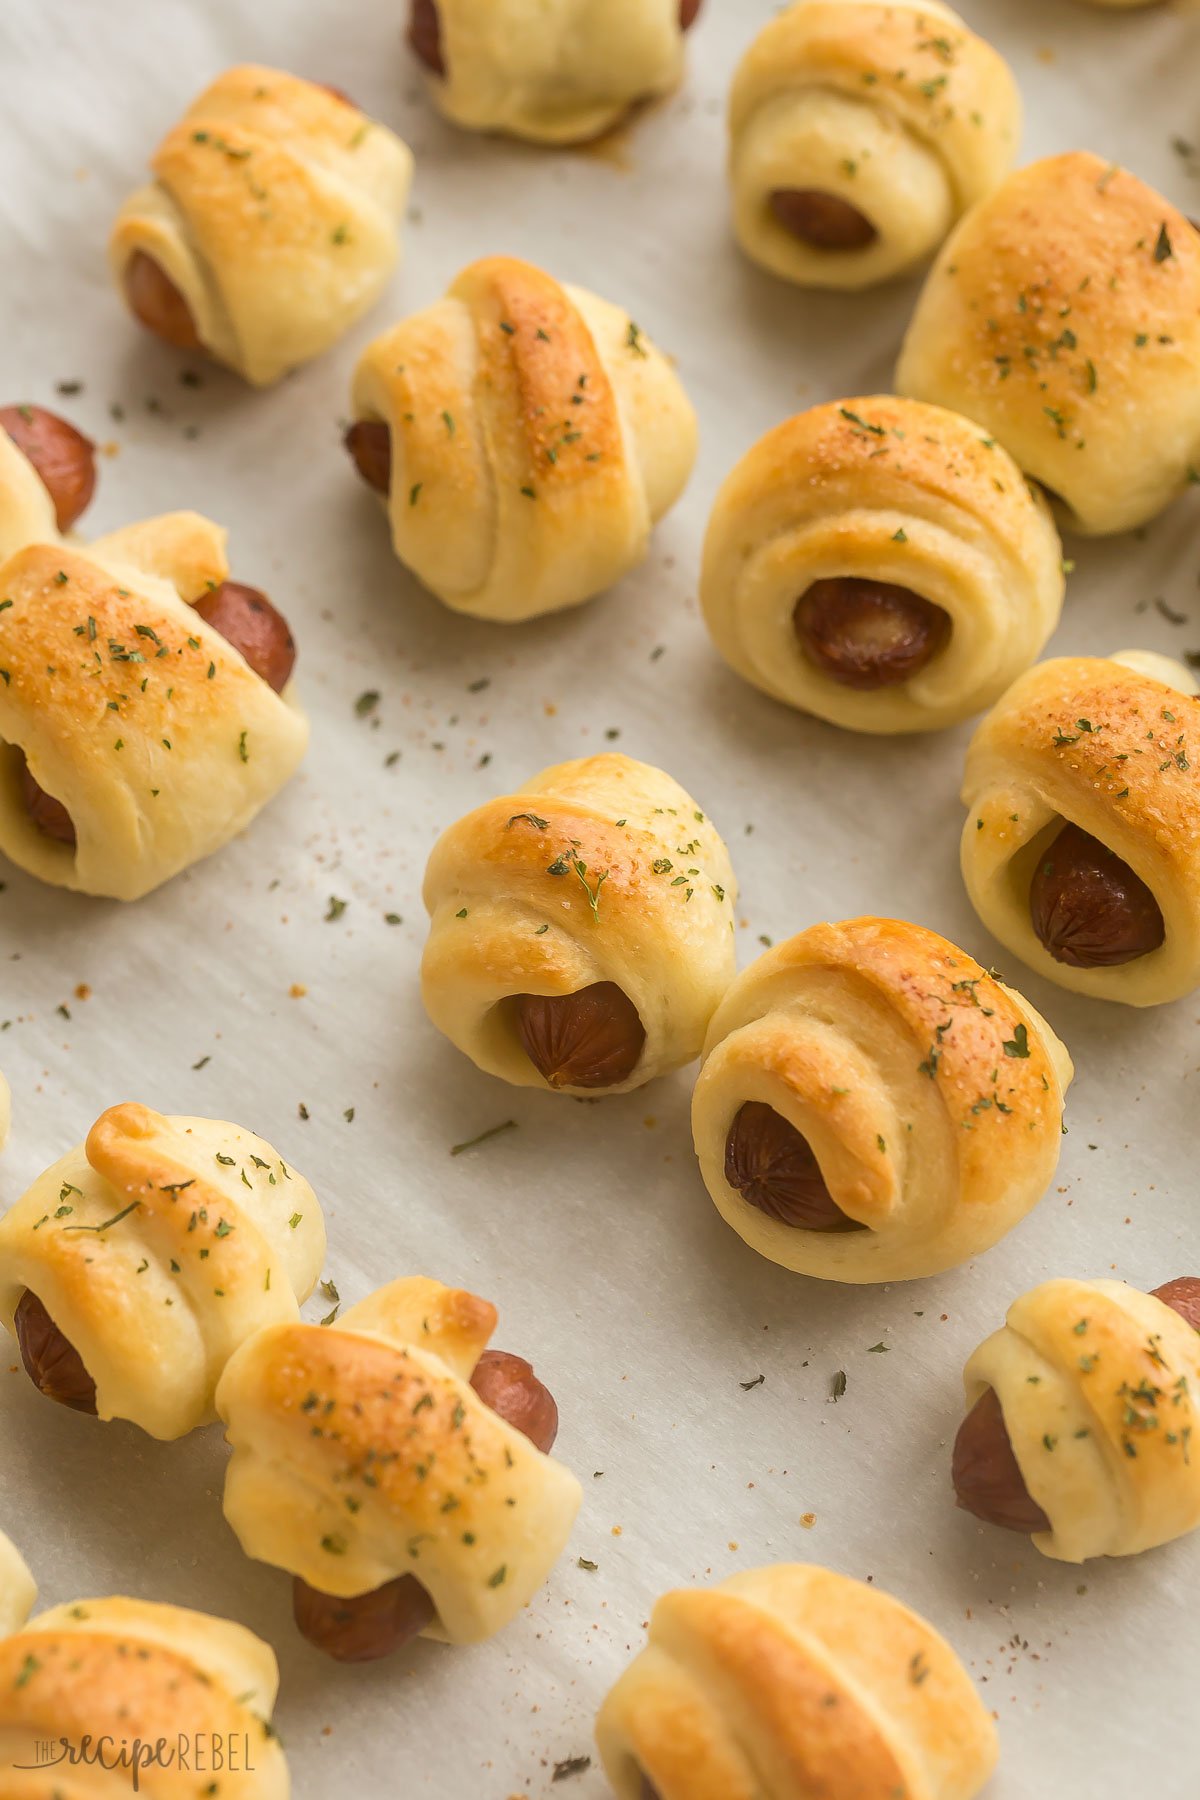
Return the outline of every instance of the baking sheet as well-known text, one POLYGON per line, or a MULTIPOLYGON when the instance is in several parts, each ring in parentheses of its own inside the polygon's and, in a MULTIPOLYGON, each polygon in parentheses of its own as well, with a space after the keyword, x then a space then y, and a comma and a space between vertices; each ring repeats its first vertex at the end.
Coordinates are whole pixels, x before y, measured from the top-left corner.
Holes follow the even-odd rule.
MULTIPOLYGON (((782 1558, 817 1560, 895 1591, 949 1633, 999 1717, 1004 1752, 991 1800, 1197 1794, 1193 1725, 1200 1652, 1190 1595, 1200 1574, 1200 1537, 1128 1562, 1068 1568, 954 1511, 947 1486, 963 1359, 1019 1291, 1052 1274, 1115 1274, 1147 1287, 1200 1264, 1194 1209, 1198 1002, 1141 1014, 1078 1000, 1012 968, 969 911, 956 867, 963 730, 919 740, 856 738, 804 719, 741 685, 710 650, 695 603, 700 540, 716 485, 761 431, 807 403, 887 387, 915 283, 852 299, 801 294, 754 271, 732 249, 723 181, 723 96, 738 52, 775 9, 772 0, 708 0, 684 92, 597 151, 551 155, 453 132, 433 116, 402 46, 402 0, 118 0, 4 0, 0 29, 4 305, 0 397, 56 405, 109 447, 89 531, 188 505, 229 524, 236 574, 268 589, 294 625, 314 741, 303 773, 241 841, 132 909, 71 897, 0 867, 0 1062, 14 1087, 14 1135, 0 1165, 0 1197, 9 1202, 110 1103, 130 1098, 252 1125, 313 1181, 328 1213, 329 1273, 347 1303, 398 1272, 427 1272, 492 1297, 502 1312, 497 1343, 531 1356, 560 1400, 562 1456, 584 1480, 584 1507, 569 1551, 538 1602, 492 1645, 456 1653, 428 1644, 368 1669, 339 1670, 293 1632, 286 1577, 244 1559, 222 1518, 220 1428, 167 1447, 44 1404, 20 1373, 0 1371, 0 1522, 21 1542, 49 1602, 116 1590, 229 1613, 271 1640, 282 1661, 281 1725, 298 1796, 602 1797, 598 1765, 554 1782, 554 1764, 591 1754, 591 1719, 661 1590, 782 1558), (689 1148, 690 1073, 593 1106, 509 1089, 477 1072, 425 1023, 417 994, 423 861, 443 825, 548 763, 611 746, 669 769, 725 831, 741 883, 739 960, 816 920, 878 910, 926 923, 1009 972, 1068 1040, 1078 1068, 1058 1181, 1034 1216, 976 1264, 932 1281, 862 1291, 818 1285, 761 1262, 718 1220, 689 1148), (622 302, 677 359, 703 422, 700 467, 641 571, 591 607, 515 630, 456 618, 418 590, 389 555, 383 523, 338 445, 353 360, 375 331, 435 297, 464 262, 494 250, 524 255, 622 302), (406 137, 419 159, 403 269, 380 309, 332 354, 264 396, 209 368, 185 386, 186 362, 134 331, 109 290, 102 249, 111 217, 159 137, 205 80, 243 58, 272 62, 341 86, 406 137), (511 1118, 518 1126, 453 1159, 449 1148, 511 1118)), ((963 10, 1015 63, 1027 104, 1026 157, 1083 145, 1129 164, 1186 209, 1200 210, 1200 133, 1200 21, 1162 11, 1109 15, 1062 0, 965 0, 963 10)), ((1195 497, 1133 539, 1067 546, 1077 562, 1054 652, 1200 648, 1195 497)))

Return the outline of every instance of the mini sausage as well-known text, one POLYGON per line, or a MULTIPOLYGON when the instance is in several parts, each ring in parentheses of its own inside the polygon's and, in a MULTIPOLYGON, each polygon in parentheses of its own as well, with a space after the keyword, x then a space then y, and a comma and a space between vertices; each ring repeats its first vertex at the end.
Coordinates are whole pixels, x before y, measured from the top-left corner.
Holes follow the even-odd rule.
POLYGON ((703 0, 680 0, 680 25, 683 32, 687 32, 693 25, 701 10, 703 0))
POLYGON ((35 469, 53 502, 58 530, 67 532, 90 503, 96 484, 95 448, 93 443, 68 422, 47 409, 30 405, 0 406, 0 425, 35 469))
POLYGON ((776 189, 769 196, 770 210, 779 224, 798 239, 816 249, 847 252, 864 249, 876 240, 878 233, 871 221, 848 201, 836 195, 813 189, 776 189))
POLYGON ((1056 961, 1079 968, 1109 967, 1128 963, 1161 947, 1165 937, 1164 918, 1151 890, 1131 868, 1104 844, 1073 824, 1064 827, 1041 858, 1030 885, 1030 918, 1036 935, 1056 961))
POLYGON ((397 1578, 366 1594, 345 1598, 330 1596, 296 1576, 293 1585, 293 1615, 301 1636, 339 1662, 354 1663, 378 1660, 412 1641, 436 1619, 436 1609, 429 1594, 412 1574, 397 1578))
POLYGON ((37 1295, 26 1289, 15 1311, 14 1325, 23 1364, 34 1385, 47 1397, 74 1410, 95 1416, 97 1412, 95 1384, 76 1349, 59 1329, 37 1295))
POLYGON ((866 1229, 840 1209, 830 1194, 813 1151, 801 1133, 770 1106, 760 1102, 747 1102, 739 1110, 728 1133, 725 1149, 725 1177, 731 1187, 769 1217, 791 1227, 824 1232, 866 1229))
POLYGON ((952 1479, 958 1505, 987 1523, 1028 1534, 1050 1530, 1050 1521, 1029 1493, 1013 1451, 1000 1402, 995 1390, 988 1388, 977 1401, 958 1430, 952 1457, 952 1479))
POLYGON ((817 581, 802 595, 793 612, 793 626, 804 653, 820 672, 839 684, 861 691, 872 691, 899 685, 921 671, 945 647, 952 627, 947 612, 905 587, 854 577, 843 577, 817 581))
POLYGON ((73 849, 77 841, 76 831, 70 815, 63 803, 52 796, 39 785, 33 776, 26 761, 22 757, 19 775, 22 799, 30 818, 42 834, 73 849))
MULTIPOLYGON (((952 1478, 958 1505, 988 1523, 1029 1534, 1050 1530, 1050 1521, 1030 1494, 1013 1450, 998 1395, 989 1387, 963 1421, 956 1438, 952 1461, 952 1478)), ((1200 1277, 1180 1277, 1152 1291, 1154 1295, 1178 1313, 1191 1327, 1200 1331, 1200 1277)))
POLYGON ((1164 1302, 1194 1329, 1200 1332, 1200 1277, 1179 1277, 1151 1291, 1153 1296, 1164 1302))
POLYGON ((176 348, 193 351, 201 350, 203 346, 186 300, 156 261, 142 251, 136 251, 128 262, 124 277, 126 296, 136 318, 152 333, 176 348))
POLYGON ((446 71, 442 50, 440 17, 434 0, 412 0, 408 37, 409 45, 416 56, 436 75, 444 78, 446 71))
POLYGON ((260 590, 237 582, 226 581, 194 603, 194 610, 241 654, 252 670, 279 694, 287 684, 296 662, 296 649, 293 637, 285 619, 260 590))
MULTIPOLYGON (((307 1640, 340 1662, 376 1661, 413 1640, 436 1619, 434 1601, 413 1575, 405 1575, 365 1594, 347 1598, 330 1596, 295 1576, 293 1586, 293 1612, 298 1629, 307 1640)), ((558 1432, 558 1408, 551 1392, 537 1379, 529 1362, 511 1353, 484 1350, 470 1381, 483 1403, 533 1442, 536 1448, 548 1454, 558 1432)))
POLYGON ((641 1058, 646 1034, 635 1006, 615 983, 601 982, 565 996, 520 995, 517 999, 517 1024, 520 1040, 529 1059, 552 1088, 604 1089, 627 1081, 641 1058))
POLYGON ((380 421, 360 420, 349 427, 344 436, 344 444, 363 480, 374 490, 385 495, 389 494, 391 482, 391 434, 388 426, 380 421))
POLYGON ((647 1775, 643 1774, 641 1787, 640 1800, 660 1800, 659 1792, 647 1775))
POLYGON ((530 1362, 514 1354, 489 1349, 483 1352, 471 1378, 471 1385, 485 1405, 531 1441, 539 1451, 547 1454, 555 1443, 559 1420, 556 1402, 547 1387, 537 1379, 530 1362))

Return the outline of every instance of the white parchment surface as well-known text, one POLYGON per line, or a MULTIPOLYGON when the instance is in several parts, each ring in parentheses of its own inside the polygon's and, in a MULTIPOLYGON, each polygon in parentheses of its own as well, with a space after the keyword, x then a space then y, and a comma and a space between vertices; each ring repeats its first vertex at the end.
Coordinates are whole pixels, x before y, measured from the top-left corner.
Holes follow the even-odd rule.
MULTIPOLYGON (((463 1652, 426 1644, 366 1670, 334 1667, 295 1635, 286 1577, 244 1559, 219 1510, 224 1448, 218 1428, 171 1447, 55 1409, 0 1363, 0 1520, 32 1561, 47 1602, 115 1590, 229 1613, 271 1640, 283 1666, 279 1716, 298 1795, 500 1800, 526 1795, 598 1800, 608 1791, 597 1765, 553 1782, 554 1764, 589 1754, 595 1705, 636 1646, 655 1594, 774 1559, 816 1559, 897 1592, 951 1636, 999 1718, 1004 1752, 991 1800, 1190 1800, 1200 1792, 1195 1756, 1200 1538, 1125 1562, 1068 1568, 954 1510, 947 1476, 964 1358, 1020 1290, 1054 1274, 1115 1274, 1145 1286, 1200 1269, 1197 1223, 1198 1001, 1143 1014, 1075 999, 1012 967, 969 911, 957 869, 963 730, 917 740, 856 738, 805 719, 740 684, 709 648, 694 599, 703 526, 718 482, 762 431, 814 401, 887 387, 916 284, 852 298, 805 295, 756 272, 732 247, 723 177, 723 98, 739 51, 775 9, 771 0, 707 0, 684 91, 599 152, 552 154, 453 132, 434 117, 402 44, 403 0, 2 0, 0 399, 56 405, 108 447, 88 531, 191 505, 229 525, 237 577, 267 588, 294 625, 314 739, 303 773, 239 842, 134 908, 70 897, 0 866, 0 1063, 13 1085, 13 1136, 0 1164, 5 1203, 119 1099, 239 1121, 266 1135, 322 1195, 330 1228, 329 1273, 347 1303, 396 1273, 425 1272, 481 1292, 500 1306, 499 1344, 533 1357, 562 1408, 558 1453, 581 1475, 586 1501, 569 1551, 539 1601, 496 1643, 463 1652), (423 862, 439 829, 547 763, 612 746, 669 769, 725 832, 741 882, 739 959, 817 920, 876 910, 926 923, 1008 972, 1065 1037, 1078 1064, 1059 1179, 1036 1213, 978 1263, 932 1281, 864 1291, 819 1285, 765 1264, 720 1223, 689 1148, 690 1071, 628 1097, 590 1105, 510 1090, 473 1070, 424 1020, 417 992, 423 862), (377 330, 436 297, 461 264, 511 251, 622 302, 677 359, 703 423, 698 473, 640 572, 590 607, 518 629, 461 620, 416 588, 389 553, 384 522, 338 444, 355 355, 377 330), (418 161, 404 265, 381 307, 332 354, 265 395, 159 347, 132 327, 109 289, 103 248, 113 212, 188 99, 225 64, 251 58, 340 85, 411 143, 418 161), (518 1126, 453 1159, 451 1146, 512 1118, 518 1126)), ((963 10, 1015 63, 1027 103, 1026 157, 1084 145, 1129 166, 1200 214, 1200 141, 1200 20, 1163 11, 1105 13, 1065 0, 964 0, 963 10)), ((1067 546, 1077 565, 1052 651, 1200 650, 1200 500, 1191 497, 1134 539, 1067 546)))

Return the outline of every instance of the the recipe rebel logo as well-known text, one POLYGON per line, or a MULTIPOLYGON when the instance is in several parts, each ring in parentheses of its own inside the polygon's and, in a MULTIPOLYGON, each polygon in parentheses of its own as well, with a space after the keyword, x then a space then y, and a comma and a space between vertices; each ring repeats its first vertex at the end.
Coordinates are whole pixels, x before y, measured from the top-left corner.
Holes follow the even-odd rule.
POLYGON ((182 1772, 216 1776, 253 1773, 257 1770, 251 1733, 180 1733, 151 1740, 118 1738, 111 1735, 84 1735, 78 1741, 63 1737, 36 1740, 33 1761, 10 1763, 12 1770, 46 1770, 56 1767, 97 1767, 109 1772, 126 1772, 133 1793, 140 1793, 142 1772, 152 1769, 174 1769, 182 1772))

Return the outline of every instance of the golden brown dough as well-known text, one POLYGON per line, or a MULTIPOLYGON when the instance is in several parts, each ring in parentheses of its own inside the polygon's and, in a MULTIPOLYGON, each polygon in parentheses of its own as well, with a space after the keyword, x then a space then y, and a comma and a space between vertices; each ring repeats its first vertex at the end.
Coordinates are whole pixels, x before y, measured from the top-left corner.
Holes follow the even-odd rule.
POLYGON ((1042 1283, 1009 1306, 1006 1323, 971 1355, 964 1374, 968 1409, 990 1390, 998 1397, 1008 1438, 1026 1488, 1046 1524, 1032 1535, 1035 1546, 1048 1557, 1076 1564, 1094 1556, 1128 1556, 1168 1542, 1200 1527, 1200 1459, 1194 1451, 1200 1436, 1200 1333, 1164 1300, 1114 1280, 1057 1280, 1042 1283))
POLYGON ((101 1419, 127 1418, 155 1437, 171 1440, 212 1419, 216 1383, 235 1347, 265 1323, 298 1318, 298 1305, 314 1288, 326 1247, 322 1212, 312 1188, 264 1139, 224 1121, 163 1116, 139 1104, 122 1104, 103 1113, 80 1144, 41 1175, 0 1221, 0 1317, 11 1331, 24 1295, 35 1295, 95 1383, 94 1408, 101 1419))
POLYGON ((1040 652, 1058 620, 1064 589, 1061 547, 1047 508, 1003 450, 969 421, 939 408, 878 394, 818 406, 767 433, 733 470, 717 496, 707 532, 701 587, 703 615, 719 651, 737 672, 779 700, 849 729, 884 733, 932 730, 951 724, 991 703, 1040 652))
POLYGON ((226 71, 201 94, 163 141, 151 162, 155 180, 129 197, 118 216, 109 246, 113 277, 130 306, 179 348, 197 345, 256 385, 266 385, 330 347, 380 296, 398 259, 398 230, 411 180, 412 156, 401 140, 333 90, 274 69, 241 64, 226 71))
POLYGON ((10 604, 0 610, 0 853, 50 884, 122 900, 137 899, 239 834, 294 773, 307 746, 308 724, 291 687, 280 697, 187 602, 224 580, 227 570, 222 529, 193 513, 153 519, 97 541, 86 551, 59 543, 31 543, 0 568, 0 588, 10 604), (26 768, 39 788, 66 810, 74 841, 48 836, 31 815, 22 782, 26 768))
POLYGON ((1200 461, 1200 235, 1179 210, 1133 175, 1085 151, 1035 161, 1017 172, 966 218, 948 241, 927 280, 906 338, 895 379, 899 392, 961 411, 984 426, 1060 504, 1064 523, 1073 530, 1102 536, 1147 523, 1185 489, 1200 461))
POLYGON ((730 102, 730 173, 736 234, 746 254, 773 273, 802 286, 860 289, 898 275, 931 255, 960 216, 997 186, 1013 163, 1021 134, 1021 103, 1014 79, 1004 59, 939 0, 802 0, 778 12, 752 43, 735 75, 730 102))
POLYGON ((292 1573, 322 1594, 351 1598, 372 1593, 400 1577, 413 1576, 433 1599, 434 1615, 423 1634, 456 1644, 479 1642, 503 1628, 543 1585, 567 1540, 582 1494, 574 1476, 483 1403, 469 1381, 497 1319, 489 1303, 431 1280, 412 1278, 381 1288, 326 1327, 296 1323, 268 1327, 253 1337, 231 1361, 220 1383, 216 1402, 234 1452, 225 1483, 225 1513, 248 1554, 292 1573))
POLYGON ((1064 1093, 1074 1073, 1066 1049, 1031 1005, 944 938, 907 922, 865 918, 810 928, 764 954, 735 980, 711 1021, 693 1100, 693 1136, 705 1183, 722 1216, 759 1254, 803 1274, 854 1284, 911 1279, 950 1269, 993 1245, 1034 1207, 1050 1183, 1059 1157, 1064 1093))
POLYGON ((291 1780, 270 1719, 278 1688, 278 1668, 271 1648, 239 1624, 195 1611, 123 1597, 84 1599, 29 1617, 37 1595, 33 1578, 11 1542, 0 1532, 0 1788, 5 1800, 103 1800, 135 1790, 150 1800, 192 1800, 192 1796, 220 1794, 222 1800, 288 1800, 291 1780), (77 1750, 88 1743, 96 1753, 90 1758, 46 1758, 61 1743, 77 1750), (217 1754, 224 1756, 219 1781, 196 1773, 202 1756, 210 1774, 217 1754))
POLYGON ((542 144, 567 144, 595 138, 619 122, 635 102, 671 92, 679 83, 684 68, 684 10, 696 11, 682 0, 432 0, 414 0, 423 28, 409 38, 430 72, 430 91, 441 112, 455 124, 475 130, 501 131, 542 144))
POLYGON ((995 1767, 999 1749, 992 1721, 954 1650, 926 1621, 880 1589, 812 1565, 779 1564, 739 1574, 710 1589, 673 1591, 657 1601, 650 1617, 649 1642, 606 1697, 595 1730, 604 1768, 621 1800, 833 1800, 974 1800, 995 1767))
POLYGON ((480 1067, 512 1083, 570 1092, 624 1092, 695 1059, 709 1020, 735 972, 733 909, 737 888, 724 843, 695 801, 664 772, 611 752, 544 770, 514 793, 489 801, 448 828, 435 846, 426 871, 424 897, 432 922, 422 964, 422 996, 433 1023, 480 1067), (587 993, 586 1014, 570 1009, 579 1040, 566 1044, 538 1000, 575 1001, 587 993), (540 1069, 528 1053, 541 1045, 540 1069), (573 1052, 567 1069, 555 1061, 573 1052))
POLYGON ((968 812, 961 843, 962 872, 973 905, 990 931, 1036 972, 1076 992, 1144 1007, 1178 999, 1200 986, 1200 699, 1189 671, 1166 658, 1127 651, 1111 658, 1060 658, 1041 664, 1020 678, 979 726, 968 750, 962 793, 968 812), (1064 874, 1054 866, 1063 826, 1076 828, 1094 842, 1092 875, 1076 872, 1073 895, 1037 892, 1046 875, 1061 885, 1064 874), (1111 891, 1117 882, 1126 892, 1119 910, 1134 916, 1123 929, 1111 891), (1157 914, 1157 932, 1139 936, 1148 909, 1157 914))
POLYGON ((59 536, 53 500, 35 468, 8 433, 0 429, 0 561, 5 561, 29 542, 56 542, 59 536))
POLYGON ((385 492, 395 554, 444 604, 477 617, 516 622, 581 603, 606 589, 646 558, 652 529, 686 487, 696 455, 696 416, 672 367, 624 310, 513 258, 491 257, 460 273, 444 298, 369 344, 354 375, 353 408, 356 420, 387 429, 382 455, 370 478, 385 492))

